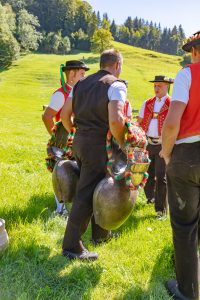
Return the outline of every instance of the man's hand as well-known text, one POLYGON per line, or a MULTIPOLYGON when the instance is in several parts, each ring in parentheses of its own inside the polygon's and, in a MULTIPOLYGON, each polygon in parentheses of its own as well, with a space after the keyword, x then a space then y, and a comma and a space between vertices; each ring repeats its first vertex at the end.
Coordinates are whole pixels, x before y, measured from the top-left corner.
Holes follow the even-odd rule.
POLYGON ((162 149, 159 153, 159 156, 165 160, 166 165, 168 165, 170 161, 171 157, 172 156, 168 156, 163 153, 163 151, 162 149))
POLYGON ((48 106, 45 110, 44 114, 42 115, 42 119, 44 123, 46 128, 50 135, 52 134, 52 131, 51 131, 54 125, 54 123, 53 119, 56 115, 57 113, 58 112, 49 107, 48 106))

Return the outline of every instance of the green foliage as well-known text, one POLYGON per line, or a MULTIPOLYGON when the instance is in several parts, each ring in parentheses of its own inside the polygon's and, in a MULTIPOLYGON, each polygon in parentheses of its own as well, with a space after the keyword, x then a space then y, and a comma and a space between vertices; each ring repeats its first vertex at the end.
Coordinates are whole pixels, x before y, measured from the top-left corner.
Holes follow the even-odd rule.
POLYGON ((69 38, 66 36, 63 38, 60 31, 56 33, 55 32, 51 32, 47 34, 47 35, 43 37, 43 41, 41 46, 40 49, 42 52, 54 54, 66 54, 70 52, 71 50, 71 44, 69 38))
POLYGON ((111 32, 103 28, 101 28, 96 30, 91 41, 91 48, 93 52, 98 52, 100 53, 106 49, 111 48, 112 46, 112 41, 114 40, 112 36, 111 32))
MULTIPOLYGON (((184 31, 181 25, 178 27, 175 26, 171 29, 165 27, 162 31, 160 24, 153 23, 137 17, 133 18, 129 15, 123 25, 117 25, 113 19, 111 24, 107 13, 103 14, 102 19, 99 12, 95 13, 91 5, 87 1, 77 0, 21 0, 17 1, 13 0, 2 0, 2 4, 9 3, 18 16, 20 10, 26 9, 28 13, 32 14, 38 18, 41 32, 45 32, 47 35, 52 32, 57 32, 61 31, 63 37, 67 36, 70 40, 72 49, 90 50, 91 42, 96 30, 101 28, 110 31, 115 41, 116 41, 164 53, 179 55, 184 54, 181 48, 185 36, 184 31)), ((25 34, 27 25, 23 24, 24 29, 19 29, 24 32, 24 38, 27 42, 27 34, 25 34)), ((33 42, 33 49, 37 48, 36 43, 33 42)), ((32 33, 28 35, 30 40, 33 34, 32 33)), ((29 47, 28 41, 25 46, 29 47)), ((43 49, 45 49, 43 40, 43 49)))
POLYGON ((85 32, 81 29, 79 29, 79 30, 71 35, 73 43, 73 47, 77 49, 84 50, 89 50, 90 48, 90 39, 88 35, 84 33, 85 32))
POLYGON ((42 39, 42 34, 38 32, 36 28, 38 28, 40 25, 37 17, 27 12, 27 10, 23 9, 19 11, 19 12, 17 20, 18 21, 17 32, 18 41, 19 41, 22 51, 26 52, 32 50, 37 50, 39 46, 39 43, 42 39))
POLYGON ((11 9, 9 6, 2 6, 0 3, 0 68, 4 68, 9 66, 10 64, 11 66, 12 61, 18 58, 19 54, 19 46, 13 34, 13 32, 15 29, 15 19, 11 9))
POLYGON ((189 64, 191 64, 191 54, 186 54, 184 55, 183 56, 183 61, 182 59, 181 64, 183 67, 189 64))

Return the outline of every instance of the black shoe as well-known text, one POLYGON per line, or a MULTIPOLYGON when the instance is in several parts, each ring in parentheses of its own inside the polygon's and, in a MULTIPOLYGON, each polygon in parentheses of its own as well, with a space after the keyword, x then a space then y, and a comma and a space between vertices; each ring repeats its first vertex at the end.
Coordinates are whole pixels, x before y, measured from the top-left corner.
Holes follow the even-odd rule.
POLYGON ((192 300, 186 297, 179 291, 177 281, 173 279, 170 280, 168 280, 165 285, 166 288, 168 293, 172 298, 172 299, 179 300, 192 300))
POLYGON ((112 239, 117 239, 120 235, 120 233, 113 233, 111 232, 107 237, 103 238, 96 239, 92 239, 92 243, 95 245, 97 245, 108 242, 112 239))
POLYGON ((152 198, 147 200, 147 204, 154 204, 155 202, 155 198, 152 198))
POLYGON ((165 221, 167 218, 166 212, 165 211, 161 212, 163 211, 158 211, 157 210, 156 215, 157 220, 161 221, 165 221))
POLYGON ((63 251, 62 255, 71 260, 74 259, 78 259, 83 261, 84 260, 94 260, 98 259, 98 254, 94 252, 90 252, 86 249, 83 250, 83 251, 79 253, 75 253, 67 250, 63 250, 63 251))

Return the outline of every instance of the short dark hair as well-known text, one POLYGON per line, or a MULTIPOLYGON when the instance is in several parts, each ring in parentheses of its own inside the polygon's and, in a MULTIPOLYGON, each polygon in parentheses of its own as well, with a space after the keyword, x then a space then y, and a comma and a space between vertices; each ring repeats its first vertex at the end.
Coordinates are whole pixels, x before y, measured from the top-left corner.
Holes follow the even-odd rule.
POLYGON ((112 66, 116 63, 121 61, 122 60, 122 56, 120 52, 118 50, 114 49, 111 49, 103 51, 100 57, 100 68, 103 68, 112 66))

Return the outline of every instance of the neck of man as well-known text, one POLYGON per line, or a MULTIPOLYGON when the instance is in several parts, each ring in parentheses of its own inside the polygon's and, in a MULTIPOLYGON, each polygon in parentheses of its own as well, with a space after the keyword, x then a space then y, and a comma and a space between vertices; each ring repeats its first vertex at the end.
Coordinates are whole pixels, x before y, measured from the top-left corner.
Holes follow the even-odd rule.
POLYGON ((105 67, 100 70, 103 70, 109 72, 109 73, 118 78, 119 77, 116 72, 116 69, 113 67, 105 67))

